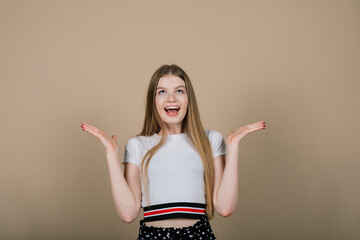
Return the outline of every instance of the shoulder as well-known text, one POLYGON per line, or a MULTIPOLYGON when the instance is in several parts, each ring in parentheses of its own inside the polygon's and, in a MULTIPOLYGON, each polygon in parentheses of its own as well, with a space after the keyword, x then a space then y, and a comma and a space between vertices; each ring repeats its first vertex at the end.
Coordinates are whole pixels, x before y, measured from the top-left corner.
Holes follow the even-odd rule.
POLYGON ((151 139, 149 137, 139 136, 135 136, 128 138, 128 139, 126 143, 123 162, 130 162, 136 164, 139 168, 142 158, 148 149, 146 145, 146 140, 147 140, 151 139))
POLYGON ((126 143, 126 147, 139 149, 140 148, 150 149, 156 143, 158 139, 157 139, 153 136, 133 136, 128 139, 126 143))
POLYGON ((224 139, 222 135, 219 131, 211 129, 205 131, 210 143, 212 150, 214 159, 219 156, 221 155, 225 155, 226 153, 226 148, 224 139))
POLYGON ((139 138, 138 136, 134 136, 129 138, 128 139, 126 143, 127 145, 132 146, 139 144, 139 138))
POLYGON ((205 130, 205 132, 206 134, 209 139, 209 140, 223 138, 223 136, 219 131, 212 129, 208 129, 210 130, 205 130))

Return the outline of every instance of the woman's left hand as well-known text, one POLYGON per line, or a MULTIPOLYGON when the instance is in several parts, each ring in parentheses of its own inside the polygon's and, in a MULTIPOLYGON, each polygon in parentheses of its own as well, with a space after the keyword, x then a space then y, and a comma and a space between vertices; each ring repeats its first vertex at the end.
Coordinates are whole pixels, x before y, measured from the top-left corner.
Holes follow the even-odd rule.
POLYGON ((249 124, 246 125, 239 128, 234 132, 235 131, 230 131, 226 138, 226 144, 227 146, 232 145, 238 145, 243 138, 248 134, 256 131, 261 129, 265 129, 265 125, 266 126, 264 121, 260 121, 260 122, 249 124))

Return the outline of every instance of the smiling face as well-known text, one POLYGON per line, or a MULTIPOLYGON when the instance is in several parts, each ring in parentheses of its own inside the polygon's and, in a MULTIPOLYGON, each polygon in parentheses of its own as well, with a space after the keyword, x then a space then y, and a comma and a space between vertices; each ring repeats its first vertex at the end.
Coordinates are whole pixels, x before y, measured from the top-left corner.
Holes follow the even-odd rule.
POLYGON ((171 75, 167 75, 160 78, 157 85, 155 101, 157 111, 161 119, 166 125, 168 129, 168 134, 177 134, 181 133, 182 122, 187 113, 188 99, 185 86, 185 82, 180 78, 176 76, 171 75))

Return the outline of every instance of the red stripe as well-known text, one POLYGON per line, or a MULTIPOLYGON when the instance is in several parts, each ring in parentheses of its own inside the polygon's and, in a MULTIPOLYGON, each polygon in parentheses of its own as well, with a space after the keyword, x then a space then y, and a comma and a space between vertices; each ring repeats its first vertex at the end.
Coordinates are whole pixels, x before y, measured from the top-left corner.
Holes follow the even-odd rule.
POLYGON ((155 211, 151 212, 146 212, 145 211, 144 216, 150 216, 164 213, 177 212, 175 211, 192 212, 201 213, 205 213, 205 210, 203 209, 198 209, 182 208, 171 208, 173 209, 168 209, 155 211))

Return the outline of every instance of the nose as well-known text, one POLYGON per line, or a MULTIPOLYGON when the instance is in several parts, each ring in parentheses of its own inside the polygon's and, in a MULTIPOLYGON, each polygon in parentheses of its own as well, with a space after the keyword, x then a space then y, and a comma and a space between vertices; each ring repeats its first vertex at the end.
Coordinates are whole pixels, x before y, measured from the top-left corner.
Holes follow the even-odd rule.
POLYGON ((176 100, 176 96, 175 93, 169 93, 168 95, 168 99, 166 100, 171 101, 172 101, 176 100))

